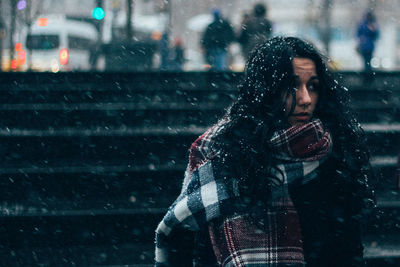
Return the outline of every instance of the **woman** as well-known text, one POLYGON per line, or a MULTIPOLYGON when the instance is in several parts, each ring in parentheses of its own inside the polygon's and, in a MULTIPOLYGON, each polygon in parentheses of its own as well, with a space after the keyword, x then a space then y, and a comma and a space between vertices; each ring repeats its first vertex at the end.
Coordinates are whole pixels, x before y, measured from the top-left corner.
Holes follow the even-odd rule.
POLYGON ((308 43, 293 37, 275 37, 255 49, 248 61, 244 79, 239 88, 239 95, 222 120, 195 141, 190 149, 190 160, 181 193, 156 230, 156 266, 189 266, 193 261, 202 266, 363 266, 360 221, 371 199, 367 182, 369 171, 369 157, 362 138, 362 131, 347 105, 346 89, 336 82, 327 68, 320 54, 308 43))

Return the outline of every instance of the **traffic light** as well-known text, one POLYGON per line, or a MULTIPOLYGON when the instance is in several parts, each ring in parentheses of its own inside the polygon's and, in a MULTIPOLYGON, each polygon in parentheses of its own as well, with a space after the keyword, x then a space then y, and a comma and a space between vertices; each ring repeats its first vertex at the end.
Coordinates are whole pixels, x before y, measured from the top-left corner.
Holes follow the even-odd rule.
POLYGON ((105 17, 105 13, 103 9, 104 8, 98 7, 97 7, 93 9, 92 13, 92 17, 97 20, 101 20, 105 17))

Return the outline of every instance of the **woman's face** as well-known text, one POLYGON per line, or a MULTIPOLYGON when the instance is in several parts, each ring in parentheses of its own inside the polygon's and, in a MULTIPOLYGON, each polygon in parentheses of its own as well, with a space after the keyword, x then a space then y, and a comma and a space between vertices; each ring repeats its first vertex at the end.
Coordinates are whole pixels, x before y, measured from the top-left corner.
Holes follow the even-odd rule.
POLYGON ((312 117, 319 98, 319 80, 316 72, 316 68, 315 63, 310 59, 297 57, 292 60, 294 75, 295 86, 296 96, 295 100, 290 92, 288 95, 287 91, 283 96, 283 101, 287 100, 285 103, 285 114, 287 117, 289 122, 292 126, 297 125, 304 124, 310 121, 312 117), (292 114, 289 114, 294 100, 296 104, 295 108, 292 114))

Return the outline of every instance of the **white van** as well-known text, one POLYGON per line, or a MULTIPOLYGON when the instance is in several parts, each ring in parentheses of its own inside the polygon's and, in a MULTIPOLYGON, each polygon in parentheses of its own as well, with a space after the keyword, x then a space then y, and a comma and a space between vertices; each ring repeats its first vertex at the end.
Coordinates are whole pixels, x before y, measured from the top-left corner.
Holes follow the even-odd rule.
POLYGON ((34 71, 50 71, 54 72, 80 70, 86 71, 92 69, 91 62, 91 54, 94 51, 98 36, 98 32, 92 24, 73 20, 69 20, 62 16, 41 16, 31 28, 31 32, 26 35, 25 45, 27 53, 31 52, 31 69, 34 71))

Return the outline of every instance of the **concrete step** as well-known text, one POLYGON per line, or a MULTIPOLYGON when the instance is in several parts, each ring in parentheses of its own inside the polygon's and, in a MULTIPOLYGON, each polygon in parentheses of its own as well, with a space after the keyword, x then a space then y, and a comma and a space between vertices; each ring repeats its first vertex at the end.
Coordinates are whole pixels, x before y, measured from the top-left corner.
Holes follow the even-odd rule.
POLYGON ((392 234, 377 234, 373 235, 371 234, 367 235, 363 238, 364 248, 365 257, 367 261, 367 267, 375 267, 396 266, 400 266, 400 245, 399 241, 400 239, 400 235, 391 233, 392 234))
POLYGON ((79 215, 90 214, 94 215, 111 214, 146 214, 163 212, 174 200, 178 196, 183 178, 184 166, 173 166, 168 168, 152 169, 160 166, 148 166, 148 170, 139 170, 133 166, 125 165, 117 170, 118 166, 112 166, 95 169, 87 166, 86 173, 81 167, 74 170, 59 170, 55 169, 53 173, 46 172, 42 173, 38 172, 29 173, 22 169, 17 174, 0 174, 0 217, 21 216, 42 216, 79 215))
POLYGON ((48 216, 40 217, 36 216, 28 217, 0 218, 0 231, 3 241, 0 245, 0 256, 2 265, 7 266, 94 266, 99 265, 152 263, 154 256, 154 234, 155 226, 161 219, 160 215, 148 216, 132 214, 92 215, 88 214, 83 216, 48 216))
MULTIPOLYGON (((209 88, 194 89, 182 89, 176 88, 155 90, 150 88, 144 90, 140 90, 133 88, 127 88, 123 90, 112 88, 108 89, 99 87, 101 88, 90 90, 77 90, 69 89, 61 90, 53 89, 43 90, 39 89, 35 90, 2 90, 3 95, 0 96, 1 110, 17 108, 31 109, 35 107, 39 109, 48 108, 54 108, 53 106, 59 104, 59 109, 78 108, 94 108, 88 104, 105 105, 109 103, 113 104, 124 103, 128 106, 134 104, 139 106, 144 104, 148 105, 160 103, 179 103, 183 104, 192 103, 230 103, 236 96, 236 91, 228 89, 213 90, 209 88)), ((32 87, 38 86, 33 84, 32 87)))
POLYGON ((397 91, 399 90, 398 85, 400 81, 400 72, 388 72, 378 71, 371 73, 365 73, 349 71, 345 71, 343 72, 337 72, 337 77, 344 85, 353 90, 358 90, 360 91, 373 88, 381 91, 386 90, 397 91))
MULTIPOLYGON (((106 162, 96 165, 87 163, 80 165, 70 162, 68 167, 52 165, 48 166, 32 166, 25 168, 16 167, 7 169, 0 169, 0 217, 25 216, 46 216, 75 215, 94 214, 92 215, 134 213, 152 213, 163 212, 175 199, 179 194, 186 166, 185 162, 160 165, 150 163, 141 166, 132 165, 128 162, 115 165, 106 162)), ((391 209, 400 207, 400 199, 396 198, 399 193, 398 182, 394 176, 370 181, 372 185, 379 193, 379 207, 391 209)), ((375 173, 394 173, 396 167, 390 166, 375 166, 375 173)))
MULTIPOLYGON (((81 129, 77 128, 37 130, 13 129, 0 129, 0 140, 2 147, 0 153, 3 157, 0 168, 6 168, 15 164, 26 166, 38 166, 63 161, 108 161, 112 160, 119 161, 130 161, 134 164, 144 164, 144 162, 163 162, 172 160, 179 161, 186 158, 188 149, 192 142, 207 128, 194 126, 174 128, 166 127, 139 127, 112 129, 106 127, 93 129, 81 129)), ((368 143, 373 156, 393 156, 398 154, 400 143, 400 136, 399 125, 376 125, 370 127, 366 125, 368 143)))
POLYGON ((68 111, 60 110, 56 111, 40 110, 34 110, 26 111, 22 110, 14 111, 0 111, 0 129, 32 129, 45 131, 49 129, 78 128, 104 128, 151 127, 164 127, 189 126, 193 125, 206 127, 215 123, 221 118, 224 113, 224 108, 217 109, 213 106, 207 105, 203 105, 187 109, 184 107, 163 109, 145 110, 131 110, 122 108, 118 110, 72 110, 68 111))
MULTIPOLYGON (((0 128, 41 129, 56 128, 79 127, 93 128, 100 127, 143 127, 151 125, 157 127, 168 126, 173 127, 189 125, 196 125, 205 127, 214 123, 223 116, 229 103, 217 102, 200 103, 202 102, 184 103, 172 102, 170 103, 153 103, 149 104, 143 103, 138 104, 132 103, 90 103, 68 104, 18 104, 14 105, 6 104, 0 105, 0 128)), ((366 106, 357 107, 358 117, 361 123, 391 124, 400 122, 400 105, 389 105, 381 104, 374 107, 366 106)))
MULTIPOLYGON (((185 90, 176 88, 155 90, 148 89, 142 90, 138 90, 134 88, 128 88, 124 90, 109 89, 99 88, 95 90, 79 91, 70 89, 62 91, 55 89, 43 90, 39 89, 33 90, 1 90, 2 94, 0 97, 0 110, 31 110, 35 109, 40 110, 45 110, 97 109, 101 108, 105 109, 116 108, 126 106, 126 108, 137 107, 157 108, 164 104, 169 104, 182 105, 189 104, 196 105, 197 103, 204 104, 210 103, 227 105, 236 99, 237 91, 230 88, 222 88, 217 90, 213 90, 209 88, 203 88, 194 90, 186 89, 185 90)), ((369 107, 379 109, 383 107, 398 104, 400 92, 392 91, 381 91, 369 89, 363 90, 353 90, 349 92, 352 101, 350 103, 354 108, 363 107, 369 107)), ((38 85, 31 84, 33 88, 38 85)))
MULTIPOLYGON (((8 73, 0 76, 0 89, 2 93, 0 97, 0 104, 49 104, 110 103, 167 103, 171 102, 182 103, 205 103, 209 102, 216 103, 229 103, 235 96, 237 92, 237 85, 242 77, 242 73, 142 73, 138 74, 106 73, 63 73, 57 74, 35 73, 8 73)), ((356 104, 371 101, 394 104, 399 102, 400 90, 397 85, 400 73, 377 73, 371 77, 367 77, 354 72, 343 72, 339 74, 344 84, 349 88, 349 93, 356 104)))
POLYGON ((112 242, 102 246, 94 246, 81 245, 57 248, 51 247, 36 247, 21 249, 16 249, 0 252, 0 257, 4 266, 13 266, 17 267, 30 266, 36 266, 51 267, 56 266, 103 267, 153 267, 154 251, 154 245, 151 243, 146 244, 136 243, 116 244, 112 242))

